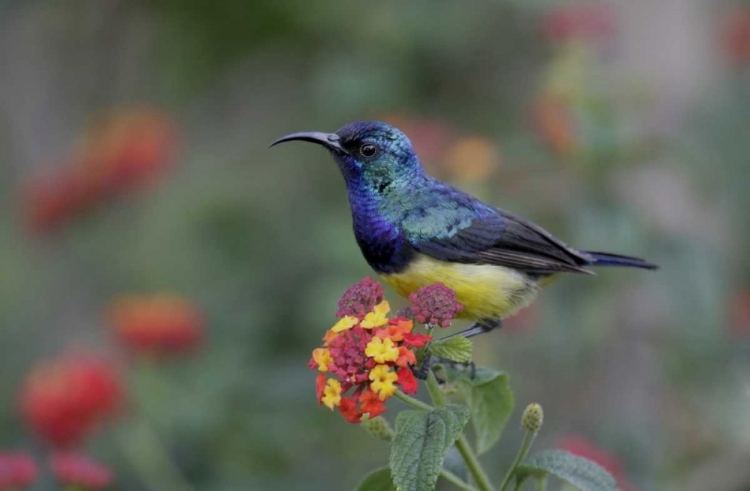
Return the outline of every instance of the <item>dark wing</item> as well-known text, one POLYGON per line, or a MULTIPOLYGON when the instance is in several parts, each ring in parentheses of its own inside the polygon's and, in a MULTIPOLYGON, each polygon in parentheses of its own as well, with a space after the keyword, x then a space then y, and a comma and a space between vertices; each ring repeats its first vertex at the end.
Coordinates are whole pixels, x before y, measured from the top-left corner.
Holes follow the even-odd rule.
POLYGON ((463 219, 464 226, 454 228, 450 234, 427 239, 423 238, 411 242, 412 247, 420 252, 437 259, 462 263, 499 265, 519 270, 531 274, 549 274, 561 272, 593 273, 583 267, 592 262, 592 258, 587 254, 570 247, 537 225, 499 209, 491 209, 490 213, 486 208, 482 215, 468 221, 463 219))

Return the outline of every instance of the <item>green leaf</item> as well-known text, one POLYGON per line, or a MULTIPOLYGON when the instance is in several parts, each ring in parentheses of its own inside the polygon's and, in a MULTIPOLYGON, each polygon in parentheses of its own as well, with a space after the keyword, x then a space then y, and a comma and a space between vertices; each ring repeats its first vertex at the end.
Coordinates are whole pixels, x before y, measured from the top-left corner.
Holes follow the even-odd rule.
POLYGON ((388 467, 384 467, 371 472, 368 476, 366 476, 356 489, 356 491, 397 491, 392 481, 390 469, 388 467))
POLYGON ((429 346, 430 353, 436 356, 461 363, 467 363, 472 361, 473 353, 473 343, 468 339, 462 336, 454 336, 432 342, 429 346))
POLYGON ((514 398, 509 383, 507 375, 489 369, 479 368, 473 378, 466 376, 460 379, 460 384, 464 392, 471 413, 473 426, 476 434, 476 440, 477 452, 481 454, 490 449, 500 438, 514 407, 514 398))
POLYGON ((441 469, 446 452, 458 438, 469 419, 469 411, 465 406, 447 405, 428 411, 402 411, 396 418, 396 432, 391 444, 390 465, 393 482, 400 491, 433 491, 441 469))
POLYGON ((516 472, 516 479, 521 478, 526 475, 533 475, 537 476, 549 473, 561 479, 583 491, 619 491, 616 481, 607 471, 597 464, 589 460, 561 450, 548 450, 539 453, 519 466, 516 472))

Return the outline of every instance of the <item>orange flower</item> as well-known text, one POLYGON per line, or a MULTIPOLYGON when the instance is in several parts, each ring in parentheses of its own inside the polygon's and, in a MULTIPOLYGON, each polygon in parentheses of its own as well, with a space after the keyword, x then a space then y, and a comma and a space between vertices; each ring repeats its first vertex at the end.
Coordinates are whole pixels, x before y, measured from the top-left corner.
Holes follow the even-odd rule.
POLYGON ((400 342, 403 341, 403 335, 412 331, 413 327, 413 323, 410 319, 398 318, 390 320, 388 325, 375 334, 382 339, 389 338, 396 342, 400 342))
POLYGON ((89 356, 79 356, 67 355, 58 359, 43 363, 34 368, 27 377, 20 395, 20 409, 27 424, 34 432, 54 446, 63 447, 78 443, 94 430, 96 426, 114 416, 119 410, 123 401, 123 388, 117 375, 111 366, 100 360, 89 356))
POLYGON ((134 351, 155 354, 182 353, 194 349, 203 342, 205 322, 202 314, 194 304, 187 299, 174 295, 160 294, 152 296, 127 296, 118 298, 108 310, 108 316, 118 336, 123 343, 134 351))

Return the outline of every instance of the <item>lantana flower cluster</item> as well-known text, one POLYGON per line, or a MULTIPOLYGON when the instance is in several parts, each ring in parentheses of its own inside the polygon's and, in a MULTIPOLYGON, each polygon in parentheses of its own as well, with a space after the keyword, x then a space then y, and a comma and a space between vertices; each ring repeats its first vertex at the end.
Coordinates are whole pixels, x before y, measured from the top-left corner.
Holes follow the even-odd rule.
MULTIPOLYGON (((365 278, 348 289, 340 299, 337 312, 338 322, 325 333, 323 346, 314 350, 309 364, 310 368, 318 370, 316 389, 318 402, 332 410, 337 408, 348 422, 359 423, 365 413, 372 419, 385 411, 385 402, 399 390, 407 394, 417 393, 418 384, 412 370, 417 363, 417 351, 433 339, 429 334, 414 332, 414 321, 406 316, 399 315, 389 318, 390 304, 383 300, 383 290, 380 284, 369 278, 365 278)), ((456 302, 454 292, 443 285, 439 284, 421 289, 410 297, 418 321, 447 327, 451 320, 462 307, 456 302)))

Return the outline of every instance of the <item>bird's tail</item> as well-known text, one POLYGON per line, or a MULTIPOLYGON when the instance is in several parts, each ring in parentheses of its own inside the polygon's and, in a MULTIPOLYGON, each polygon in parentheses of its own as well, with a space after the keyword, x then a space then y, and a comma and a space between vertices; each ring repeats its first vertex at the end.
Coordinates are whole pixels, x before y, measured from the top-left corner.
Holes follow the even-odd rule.
POLYGON ((593 266, 606 266, 629 267, 653 270, 659 269, 659 266, 638 258, 621 255, 606 253, 587 251, 587 254, 591 255, 594 259, 593 266))

